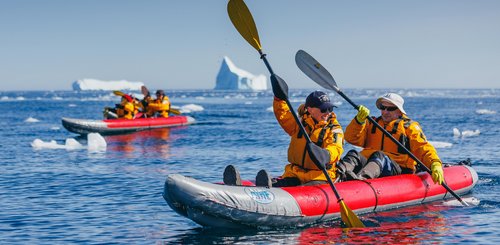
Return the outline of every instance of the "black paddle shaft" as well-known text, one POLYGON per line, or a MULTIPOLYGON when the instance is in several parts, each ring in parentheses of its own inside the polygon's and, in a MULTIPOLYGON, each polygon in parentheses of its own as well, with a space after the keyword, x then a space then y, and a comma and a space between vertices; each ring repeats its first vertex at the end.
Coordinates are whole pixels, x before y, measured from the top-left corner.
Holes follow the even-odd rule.
MULTIPOLYGON (((395 143, 399 146, 400 149, 403 149, 406 154, 407 154, 414 160, 418 163, 420 167, 430 174, 432 174, 432 171, 426 166, 412 153, 386 130, 381 125, 376 122, 376 120, 369 116, 368 115, 368 120, 372 123, 379 129, 388 137, 395 143)), ((444 181, 442 185, 448 192, 458 200, 465 206, 470 206, 460 198, 444 181)), ((347 101, 357 110, 359 110, 359 105, 357 105, 344 94, 341 90, 337 89, 337 93, 340 95, 347 101)))
MULTIPOLYGON (((325 163, 318 161, 321 159, 326 159, 326 156, 321 152, 321 148, 313 143, 312 142, 298 116, 293 109, 290 101, 286 95, 285 103, 286 102, 296 122, 299 127, 299 129, 304 136, 306 140, 307 144, 307 149, 310 156, 313 161, 318 168, 321 169, 333 191, 337 199, 337 202, 341 202, 343 200, 338 193, 336 188, 325 167, 325 163)), ((267 59, 265 54, 260 50, 259 51, 261 57, 272 76, 276 76, 273 71, 267 59)), ((275 83, 281 91, 282 94, 288 94, 288 92, 284 90, 282 84, 286 85, 284 80, 280 79, 280 82, 275 83)))

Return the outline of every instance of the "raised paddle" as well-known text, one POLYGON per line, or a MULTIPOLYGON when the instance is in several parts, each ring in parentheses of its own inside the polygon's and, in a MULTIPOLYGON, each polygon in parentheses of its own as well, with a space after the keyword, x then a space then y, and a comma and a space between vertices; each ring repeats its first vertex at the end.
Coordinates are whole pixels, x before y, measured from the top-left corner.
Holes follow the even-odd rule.
MULTIPOLYGON (((347 101, 358 111, 359 107, 351 100, 338 88, 336 83, 332 75, 317 61, 313 57, 303 50, 299 50, 296 54, 295 59, 297 66, 311 79, 322 87, 326 89, 333 90, 341 96, 347 101)), ((402 144, 396 139, 386 130, 380 125, 372 117, 368 116, 368 120, 372 123, 379 129, 389 138, 401 148, 407 154, 414 160, 415 160, 420 167, 425 170, 430 174, 432 174, 431 170, 426 166, 412 153, 402 144)), ((470 206, 465 202, 443 181, 442 186, 459 201, 465 206, 470 206)))
POLYGON ((238 31, 247 42, 258 51, 267 68, 271 74, 271 81, 274 93, 276 97, 282 100, 285 100, 300 130, 305 137, 307 150, 312 160, 319 169, 321 169, 334 193, 338 201, 340 208, 341 218, 347 227, 356 227, 360 228, 365 226, 352 210, 349 209, 340 196, 333 182, 328 174, 325 166, 330 160, 329 154, 323 149, 312 142, 294 110, 288 98, 288 87, 285 81, 275 74, 274 73, 262 49, 256 26, 249 10, 243 0, 229 0, 227 7, 229 16, 233 24, 238 31))

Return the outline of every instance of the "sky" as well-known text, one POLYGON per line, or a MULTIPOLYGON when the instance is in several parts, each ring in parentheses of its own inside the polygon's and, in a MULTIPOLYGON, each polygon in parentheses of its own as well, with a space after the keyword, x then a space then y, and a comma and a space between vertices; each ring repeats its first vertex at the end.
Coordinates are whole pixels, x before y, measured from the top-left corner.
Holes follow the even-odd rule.
MULTIPOLYGON (((227 56, 240 68, 255 74, 269 74, 257 51, 243 39, 233 26, 227 14, 227 0, 150 0, 146 1, 116 0, 0 0, 0 91, 25 90, 71 90, 72 81, 84 79, 143 81, 148 87, 167 89, 212 89, 223 58, 227 56)), ((316 84, 305 76, 297 67, 294 60, 295 53, 301 49, 312 55, 332 74, 340 88, 500 88, 500 0, 430 0, 412 1, 390 0, 343 0, 245 0, 257 26, 262 47, 275 73, 284 79, 290 88, 316 88, 316 84)))

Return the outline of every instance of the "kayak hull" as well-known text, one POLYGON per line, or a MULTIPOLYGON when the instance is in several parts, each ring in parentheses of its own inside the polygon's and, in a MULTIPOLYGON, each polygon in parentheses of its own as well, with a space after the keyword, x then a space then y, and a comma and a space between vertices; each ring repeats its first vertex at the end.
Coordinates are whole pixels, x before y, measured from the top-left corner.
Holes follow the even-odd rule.
POLYGON ((149 118, 127 119, 117 119, 95 120, 84 119, 62 118, 62 124, 68 131, 79 134, 99 133, 103 135, 118 134, 138 131, 159 128, 163 128, 187 125, 195 123, 195 119, 189 116, 171 116, 167 118, 149 118))
MULTIPOLYGON (((328 184, 312 186, 303 186, 276 188, 255 187, 250 181, 245 181, 244 186, 230 186, 205 182, 177 174, 172 174, 167 176, 164 188, 163 197, 173 210, 203 226, 211 227, 244 229, 249 227, 262 228, 278 228, 304 226, 335 219, 340 219, 340 208, 333 192, 328 184)), ((412 205, 416 205, 439 200, 455 198, 440 185, 434 184, 429 174, 424 173, 393 176, 363 181, 358 180, 336 183, 336 187, 345 204, 356 213, 360 214, 393 209, 412 205)), ((469 166, 459 165, 444 168, 445 179, 449 187, 459 195, 468 194, 478 181, 477 172, 469 166)))

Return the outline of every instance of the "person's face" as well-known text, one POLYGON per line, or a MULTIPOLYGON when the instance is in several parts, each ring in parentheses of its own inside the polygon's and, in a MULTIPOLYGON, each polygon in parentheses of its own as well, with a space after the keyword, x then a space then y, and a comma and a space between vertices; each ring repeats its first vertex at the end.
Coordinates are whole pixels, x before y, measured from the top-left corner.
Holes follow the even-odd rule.
POLYGON ((312 107, 308 107, 307 109, 312 118, 319 122, 322 121, 327 121, 328 117, 329 116, 331 111, 328 110, 324 112, 320 112, 322 111, 318 108, 312 107))
POLYGON ((156 93, 156 98, 158 99, 162 99, 163 97, 164 96, 159 93, 156 93))
POLYGON ((380 109, 381 113, 382 120, 387 123, 397 119, 402 116, 402 114, 400 110, 393 104, 391 102, 385 101, 381 101, 381 105, 379 109, 380 109))

